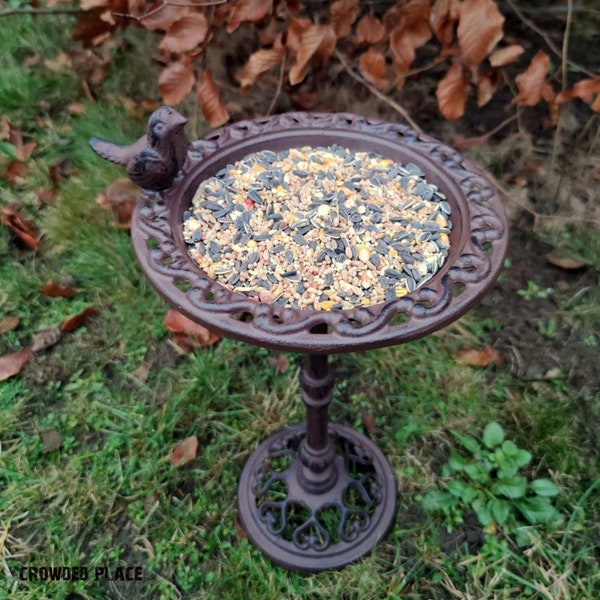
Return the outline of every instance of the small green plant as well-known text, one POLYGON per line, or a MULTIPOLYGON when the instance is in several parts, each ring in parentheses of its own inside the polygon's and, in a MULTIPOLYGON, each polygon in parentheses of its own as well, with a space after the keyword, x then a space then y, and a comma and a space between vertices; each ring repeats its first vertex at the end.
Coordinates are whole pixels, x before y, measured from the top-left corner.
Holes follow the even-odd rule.
POLYGON ((550 524, 558 520, 559 514, 552 504, 551 498, 559 493, 559 487, 548 479, 543 478, 530 481, 518 472, 530 463, 532 456, 528 451, 518 448, 514 442, 505 439, 505 434, 499 423, 491 422, 485 427, 481 441, 471 436, 453 432, 455 438, 465 450, 464 454, 452 448, 448 461, 442 468, 443 490, 427 492, 422 499, 422 506, 427 511, 441 513, 445 518, 446 525, 449 531, 462 522, 464 512, 469 508, 473 510, 486 533, 493 534, 500 530, 511 534, 524 525, 550 524))
POLYGON ((535 298, 540 299, 546 299, 554 291, 550 288, 544 289, 540 287, 537 283, 531 280, 528 280, 526 289, 521 289, 517 291, 517 294, 522 297, 527 301, 530 301, 535 298))

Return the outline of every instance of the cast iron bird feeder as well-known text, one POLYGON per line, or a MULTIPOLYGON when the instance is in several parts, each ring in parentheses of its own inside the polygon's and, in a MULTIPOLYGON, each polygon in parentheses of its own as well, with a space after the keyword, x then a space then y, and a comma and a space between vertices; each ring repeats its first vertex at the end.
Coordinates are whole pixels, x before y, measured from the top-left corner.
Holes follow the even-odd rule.
POLYGON ((163 107, 150 118, 147 135, 128 149, 94 139, 90 144, 101 156, 125 166, 131 179, 143 187, 132 220, 131 235, 135 254, 145 276, 168 303, 194 321, 222 335, 266 348, 307 354, 300 374, 301 396, 306 409, 306 423, 287 427, 271 435, 251 453, 240 477, 238 489, 239 518, 250 539, 270 560, 291 570, 310 572, 341 568, 368 553, 383 538, 395 519, 396 479, 386 458, 370 439, 348 427, 327 421, 335 377, 327 355, 373 349, 415 340, 445 326, 460 317, 490 289, 502 267, 507 244, 507 224, 499 195, 481 170, 449 146, 405 126, 351 114, 292 113, 243 121, 216 130, 189 144, 183 133, 184 120, 173 108, 163 107), (232 163, 258 151, 282 152, 291 148, 333 146, 381 155, 399 163, 415 165, 445 198, 452 215, 449 250, 442 266, 426 283, 402 297, 371 305, 339 310, 315 310, 258 301, 222 285, 200 268, 191 256, 182 232, 184 217, 200 184, 232 163))

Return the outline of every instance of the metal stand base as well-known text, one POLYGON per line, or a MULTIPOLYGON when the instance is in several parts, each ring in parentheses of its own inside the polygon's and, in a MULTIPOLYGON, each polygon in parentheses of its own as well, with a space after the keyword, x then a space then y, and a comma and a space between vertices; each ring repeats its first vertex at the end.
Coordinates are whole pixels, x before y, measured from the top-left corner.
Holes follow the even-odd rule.
POLYGON ((306 438, 306 425, 302 424, 287 428, 270 436, 251 455, 244 468, 238 487, 238 500, 240 520, 252 543, 274 562, 294 571, 313 572, 341 568, 367 554, 386 533, 395 516, 396 491, 394 476, 386 459, 379 449, 365 436, 339 424, 328 424, 329 438, 335 453, 326 477, 321 480, 319 489, 311 492, 311 480, 307 481, 302 447, 306 438))

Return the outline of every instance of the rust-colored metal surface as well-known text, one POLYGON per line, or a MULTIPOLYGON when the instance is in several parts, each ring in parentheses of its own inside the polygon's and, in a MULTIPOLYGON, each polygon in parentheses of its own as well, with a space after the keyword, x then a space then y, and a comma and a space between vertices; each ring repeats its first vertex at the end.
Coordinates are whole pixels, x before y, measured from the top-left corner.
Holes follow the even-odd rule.
POLYGON ((408 127, 350 114, 290 113, 232 124, 190 144, 186 162, 170 187, 162 191, 144 190, 135 211, 132 224, 132 240, 138 260, 147 278, 165 299, 188 317, 221 334, 249 343, 280 350, 324 354, 358 351, 402 343, 424 336, 452 322, 468 310, 491 286, 502 267, 507 243, 507 224, 499 196, 481 171, 453 149, 408 127), (182 232, 183 212, 189 209, 198 185, 227 165, 261 149, 280 150, 303 145, 329 145, 334 143, 359 151, 372 151, 402 163, 412 162, 421 168, 428 183, 437 185, 451 206, 453 226, 448 257, 439 272, 424 285, 403 298, 367 307, 335 311, 296 309, 252 301, 243 294, 232 292, 206 275, 189 256, 182 232))
POLYGON ((250 454, 238 486, 239 517, 252 542, 271 560, 292 570, 313 572, 342 567, 368 553, 387 531, 395 518, 396 489, 393 471, 384 456, 368 438, 346 427, 328 422, 328 407, 332 397, 333 373, 327 355, 369 349, 407 342, 433 332, 461 316, 492 286, 503 264, 507 242, 507 225, 500 199, 482 172, 458 153, 442 143, 406 127, 350 114, 294 113, 231 124, 189 144, 181 134, 181 120, 164 108, 175 125, 170 139, 146 149, 148 142, 156 141, 150 120, 148 135, 127 150, 96 139, 91 146, 101 155, 127 167, 130 177, 144 187, 133 217, 131 233, 135 252, 144 274, 167 302, 193 320, 221 334, 263 347, 307 353, 300 380, 307 422, 273 434, 250 454), (327 146, 335 143, 355 151, 371 151, 401 163, 415 163, 423 172, 428 183, 436 185, 451 207, 453 226, 450 235, 450 251, 440 271, 422 286, 403 298, 367 307, 326 311, 288 308, 253 301, 218 284, 204 273, 189 255, 183 236, 183 218, 200 183, 230 164, 260 150, 278 151, 299 146, 327 146), (161 154, 167 158, 154 164, 145 158, 161 154))

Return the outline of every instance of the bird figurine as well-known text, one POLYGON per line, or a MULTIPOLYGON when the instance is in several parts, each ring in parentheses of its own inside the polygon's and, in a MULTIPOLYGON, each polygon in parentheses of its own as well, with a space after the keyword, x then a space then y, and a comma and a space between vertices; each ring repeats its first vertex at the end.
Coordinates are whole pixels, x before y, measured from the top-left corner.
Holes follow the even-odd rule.
POLYGON ((144 188, 157 191, 168 188, 183 165, 185 161, 189 144, 184 129, 187 119, 170 106, 162 106, 153 113, 149 120, 146 135, 131 145, 124 146, 95 137, 89 140, 90 146, 98 155, 107 160, 125 167, 128 175, 132 182, 144 188))

